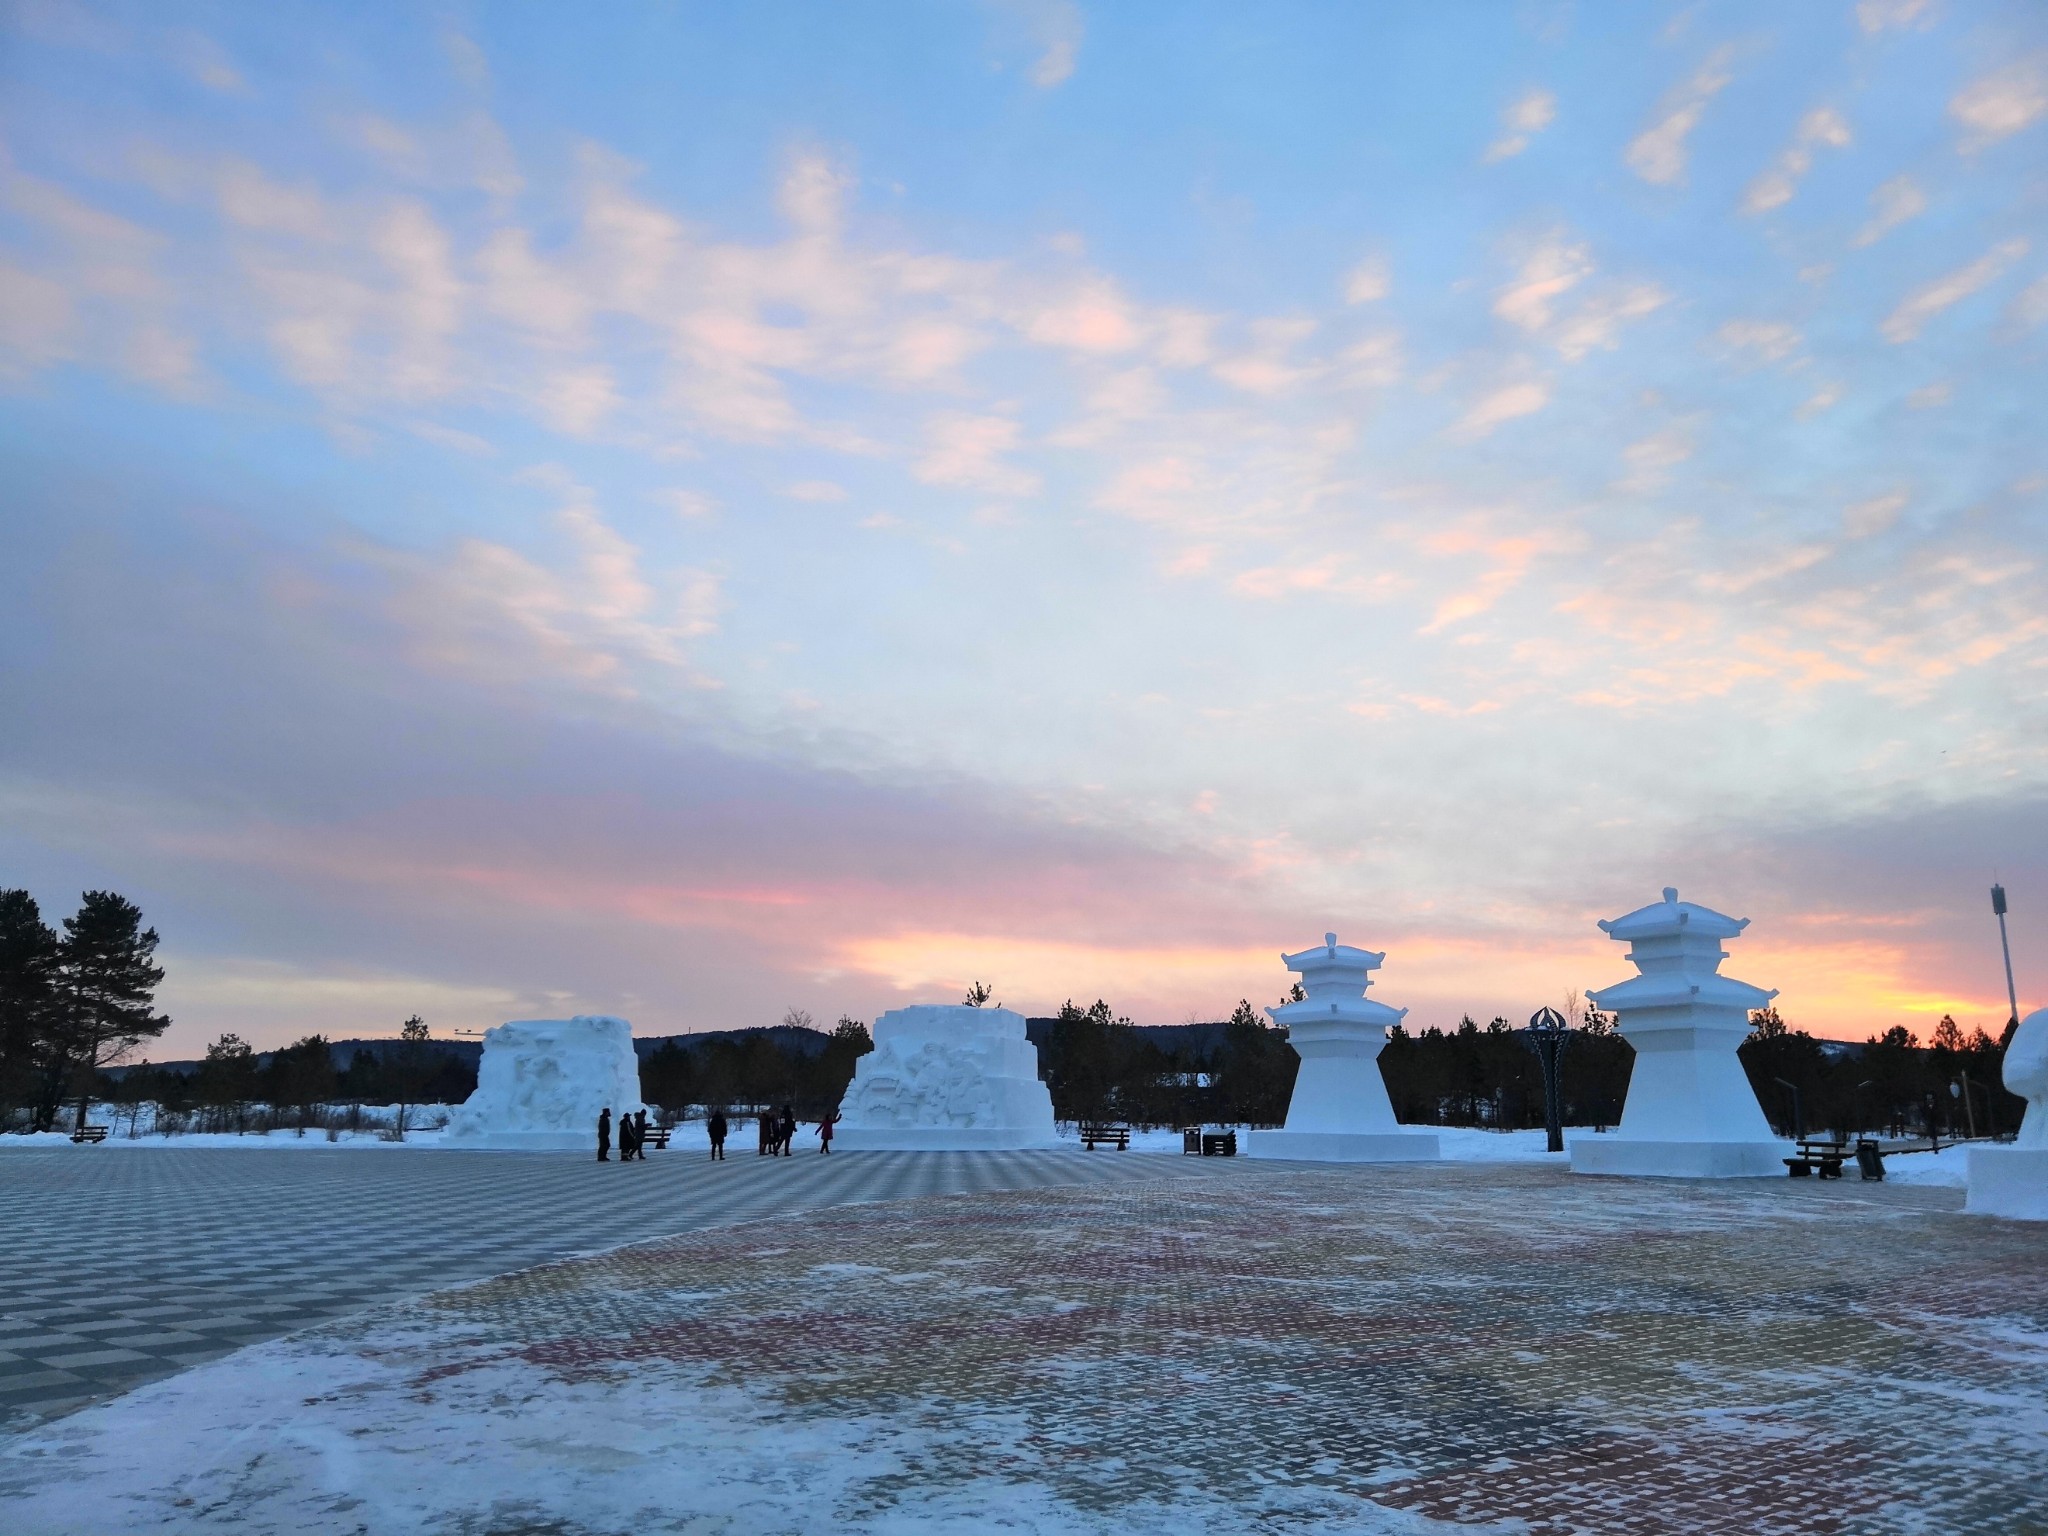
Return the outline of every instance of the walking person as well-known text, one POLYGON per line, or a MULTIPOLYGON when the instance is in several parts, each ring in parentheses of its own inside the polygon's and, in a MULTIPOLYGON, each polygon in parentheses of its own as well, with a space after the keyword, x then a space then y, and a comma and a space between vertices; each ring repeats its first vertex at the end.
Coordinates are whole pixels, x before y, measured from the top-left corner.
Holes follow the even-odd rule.
POLYGON ((712 1160, 725 1160, 724 1145, 729 1127, 722 1108, 716 1108, 707 1122, 707 1131, 710 1143, 710 1153, 712 1160))
POLYGON ((774 1149, 774 1118, 772 1110, 762 1110, 758 1117, 759 1147, 758 1155, 766 1156, 771 1155, 774 1149))
POLYGON ((798 1126, 792 1107, 786 1104, 783 1108, 779 1129, 780 1149, 783 1156, 793 1156, 792 1145, 798 1126))
POLYGON ((609 1161, 609 1153, 611 1137, 611 1109, 607 1106, 601 1110, 597 1126, 597 1161, 609 1161))
POLYGON ((640 1160, 645 1161, 644 1151, 647 1140, 647 1112, 644 1107, 635 1112, 635 1144, 636 1154, 640 1160))
POLYGON ((634 1119, 630 1112, 622 1112, 618 1120, 619 1161, 622 1163, 633 1160, 637 1150, 634 1119))
POLYGON ((835 1111, 822 1118, 818 1123, 817 1130, 821 1143, 820 1150, 821 1154, 830 1154, 834 1126, 838 1117, 835 1111))

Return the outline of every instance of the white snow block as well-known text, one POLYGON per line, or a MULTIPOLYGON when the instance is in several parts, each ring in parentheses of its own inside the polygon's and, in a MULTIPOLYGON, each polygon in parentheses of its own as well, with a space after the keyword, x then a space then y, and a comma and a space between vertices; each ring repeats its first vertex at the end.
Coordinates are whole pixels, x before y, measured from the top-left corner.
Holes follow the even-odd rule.
POLYGON ((842 1103, 833 1141, 838 1150, 961 1150, 1051 1148, 1059 1146, 1048 1087, 1038 1077, 1038 1053, 1027 1037, 1024 1016, 1007 1009, 944 1005, 918 1005, 885 1013, 874 1023, 875 1050, 859 1058, 842 1103))
POLYGON ((1327 1162, 1397 1162, 1438 1160, 1441 1156, 1438 1136, 1431 1132, 1404 1129, 1388 1133, 1337 1133, 1282 1130, 1259 1130, 1248 1133, 1246 1155, 1266 1159, 1327 1162))
POLYGON ((2029 1102, 2015 1143, 2008 1147, 1972 1147, 1968 1163, 1966 1212, 2019 1220, 2048 1221, 2048 1008, 2022 1019, 2004 1054, 2003 1077, 2006 1088, 2029 1102))
POLYGON ((1701 1178, 1731 1178, 1783 1176, 1788 1172, 1783 1157, 1790 1155, 1789 1144, 1775 1142, 1630 1140, 1618 1134, 1570 1139, 1566 1145, 1573 1173, 1644 1177, 1701 1178))
POLYGON ((614 1127, 621 1115, 642 1109, 639 1071, 630 1022, 614 1016, 580 1016, 565 1020, 508 1021, 485 1033, 476 1091, 452 1112, 441 1145, 453 1147, 538 1150, 571 1149, 595 1150, 598 1115, 606 1107, 612 1111, 614 1127))
POLYGON ((1966 1212, 2023 1221, 2048 1221, 2048 1149, 1993 1147, 1971 1147, 1968 1158, 1966 1212))
POLYGON ((1618 1014, 1617 1028, 1636 1053, 1622 1120, 1614 1135, 1575 1138, 1567 1144, 1573 1172, 1644 1177, 1732 1178, 1784 1175, 1791 1144, 1774 1137, 1736 1054, 1750 1029, 1749 1014, 1778 995, 1717 973, 1726 955, 1720 941, 1740 934, 1748 923, 1678 899, 1675 888, 1665 888, 1662 901, 1599 925, 1611 938, 1631 944, 1629 955, 1640 975, 1589 995, 1594 1004, 1618 1014))
POLYGON ((1377 1062, 1388 1032, 1407 1012, 1366 998, 1371 971, 1382 965, 1384 954, 1338 944, 1332 932, 1323 945, 1280 958, 1290 970, 1300 973, 1306 998, 1266 1011, 1285 1028, 1300 1065, 1283 1130, 1248 1133, 1246 1156, 1289 1160, 1359 1162, 1434 1160, 1440 1155, 1435 1133, 1404 1128, 1397 1122, 1377 1062))

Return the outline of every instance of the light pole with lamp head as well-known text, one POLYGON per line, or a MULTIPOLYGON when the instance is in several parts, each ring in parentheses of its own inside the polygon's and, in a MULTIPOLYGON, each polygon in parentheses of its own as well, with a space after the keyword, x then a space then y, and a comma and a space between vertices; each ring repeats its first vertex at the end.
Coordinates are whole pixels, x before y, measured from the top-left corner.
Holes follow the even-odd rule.
POLYGON ((2012 970, 2006 920, 2007 910, 2007 898, 2002 884, 1995 883, 1991 889, 1992 905, 1999 924, 2003 957, 2008 990, 2010 1013, 2006 1036, 2008 1042, 2018 1023, 2017 1002, 2012 970))

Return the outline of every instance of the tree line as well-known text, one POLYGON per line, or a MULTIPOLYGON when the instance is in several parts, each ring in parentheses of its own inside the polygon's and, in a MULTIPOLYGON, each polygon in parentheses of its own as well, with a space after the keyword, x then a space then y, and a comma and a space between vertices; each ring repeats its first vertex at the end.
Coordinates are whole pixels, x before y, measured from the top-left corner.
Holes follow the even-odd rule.
POLYGON ((373 1126, 404 1136, 422 1106, 462 1103, 476 1087, 476 1066, 433 1041, 424 1021, 417 1014, 403 1022, 398 1040, 378 1051, 357 1047, 345 1066, 336 1068, 333 1044, 322 1034, 311 1035, 262 1056, 237 1034, 224 1034, 207 1047, 204 1058, 190 1071, 143 1065, 103 1079, 96 1097, 134 1115, 143 1104, 154 1106, 156 1127, 218 1133, 323 1128, 367 1129, 362 1113, 365 1106, 389 1107, 394 1116, 373 1126))
MULTIPOLYGON (((398 1040, 336 1068, 330 1041, 316 1033, 262 1058, 236 1034, 221 1035, 191 1072, 144 1066, 107 1072, 171 1023, 154 1009, 158 936, 135 905, 113 892, 89 891, 58 933, 25 890, 0 890, 0 1123, 50 1131, 71 1103, 82 1127, 90 1100, 156 1108, 158 1121, 227 1132, 324 1123, 336 1106, 395 1106, 401 1136, 418 1105, 460 1103, 475 1087, 475 1067, 436 1045, 418 1015, 405 1021, 398 1040)), ((1767 1008, 1756 1013, 1740 1059, 1767 1115, 1780 1133, 2010 1134, 2025 1105, 2001 1087, 2002 1041, 1943 1016, 1925 1047, 1905 1025, 1868 1037, 1859 1053, 1829 1047, 1767 1008)), ((1060 1120, 1165 1125, 1208 1123, 1278 1125, 1284 1120, 1298 1062, 1283 1032, 1244 999, 1225 1022, 1172 1035, 1141 1029, 1100 999, 1084 1008, 1068 1000, 1039 1036, 1039 1064, 1060 1120)), ((668 1118, 713 1105, 739 1109, 787 1104, 812 1117, 836 1107, 871 1040, 866 1023, 844 1016, 827 1032, 793 1008, 780 1028, 664 1043, 641 1060, 642 1095, 668 1118)), ((1542 1069, 1521 1031, 1499 1016, 1483 1026, 1467 1015, 1454 1028, 1392 1029, 1379 1062, 1396 1115, 1403 1123, 1526 1129, 1544 1123, 1542 1069)), ((1566 1005, 1575 1025, 1559 1066, 1565 1123, 1598 1126, 1619 1122, 1634 1056, 1608 1016, 1571 996, 1566 1005)), ((978 982, 965 1000, 985 1006, 992 994, 978 982)))
POLYGON ((159 941, 156 930, 143 928, 141 911, 132 903, 112 891, 85 891, 78 912, 62 920, 62 934, 45 923, 37 903, 26 890, 0 890, 0 1123, 24 1118, 32 1131, 54 1130, 64 1104, 76 1098, 76 1126, 84 1126, 88 1098, 99 1084, 101 1071, 161 1034, 171 1021, 154 1011, 154 994, 165 973, 153 960, 159 941))

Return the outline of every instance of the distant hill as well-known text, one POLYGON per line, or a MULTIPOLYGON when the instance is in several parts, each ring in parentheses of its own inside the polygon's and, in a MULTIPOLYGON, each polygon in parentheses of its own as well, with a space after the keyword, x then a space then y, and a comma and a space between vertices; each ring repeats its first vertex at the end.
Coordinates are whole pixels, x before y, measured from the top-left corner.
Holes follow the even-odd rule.
MULTIPOLYGON (((642 1060, 667 1045, 695 1052, 715 1041, 743 1043, 765 1035, 779 1048, 813 1056, 823 1051, 830 1037, 824 1031, 777 1025, 653 1037, 635 1037, 635 1053, 642 1060)), ((1192 1048, 1200 1054, 1220 1046, 1226 1026, 1218 1022, 1136 1026, 1138 1034, 1170 1052, 1192 1048)), ((405 1042, 389 1037, 339 1039, 329 1044, 336 1070, 345 1069, 358 1050, 380 1060, 405 1042)), ((481 1041, 476 1038, 433 1038, 426 1045, 438 1055, 453 1058, 473 1068, 481 1058, 481 1041)), ((1055 1018, 1027 1018, 1027 1038, 1042 1049, 1050 1035, 1055 1018)), ((197 1059, 147 1063, 154 1068, 190 1074, 202 1064, 197 1059)), ((108 1075, 117 1079, 134 1069, 132 1065, 108 1068, 108 1075)), ((258 1066, 267 1064, 273 1052, 256 1053, 258 1066)))

